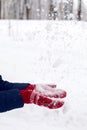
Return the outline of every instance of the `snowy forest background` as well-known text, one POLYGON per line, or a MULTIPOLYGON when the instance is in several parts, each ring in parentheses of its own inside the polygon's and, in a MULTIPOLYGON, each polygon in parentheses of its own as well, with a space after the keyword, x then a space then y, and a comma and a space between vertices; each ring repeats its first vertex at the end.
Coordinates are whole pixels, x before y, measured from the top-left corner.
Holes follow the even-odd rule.
POLYGON ((82 20, 87 21, 87 0, 0 0, 0 19, 34 19, 41 20, 39 19, 44 20, 82 20))

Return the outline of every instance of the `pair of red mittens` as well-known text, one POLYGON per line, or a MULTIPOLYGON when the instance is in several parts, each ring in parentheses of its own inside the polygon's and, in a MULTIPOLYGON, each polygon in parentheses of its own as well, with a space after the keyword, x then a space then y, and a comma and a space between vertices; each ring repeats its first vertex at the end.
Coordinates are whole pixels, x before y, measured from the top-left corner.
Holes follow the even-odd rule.
POLYGON ((56 85, 48 85, 38 84, 34 85, 36 84, 32 85, 34 84, 30 85, 24 90, 20 90, 20 92, 22 96, 23 102, 27 104, 31 104, 31 103, 35 104, 39 106, 43 106, 48 108, 51 109, 56 109, 62 107, 64 103, 64 101, 61 101, 60 98, 62 98, 66 97, 66 91, 60 89, 56 89, 56 85))

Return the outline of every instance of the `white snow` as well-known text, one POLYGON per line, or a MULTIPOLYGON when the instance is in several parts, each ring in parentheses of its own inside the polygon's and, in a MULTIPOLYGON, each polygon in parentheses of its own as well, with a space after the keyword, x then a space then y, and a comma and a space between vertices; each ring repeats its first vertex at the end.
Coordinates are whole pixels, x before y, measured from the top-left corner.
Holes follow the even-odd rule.
POLYGON ((67 90, 67 98, 64 99, 65 103, 63 107, 59 109, 55 110, 50 110, 43 107, 39 107, 35 105, 26 105, 22 108, 3 113, 0 113, 0 130, 58 130, 87 130, 87 22, 65 21, 26 21, 8 21, 0 21, 0 74, 4 77, 2 78, 12 82, 19 82, 42 83, 52 83, 57 84, 57 88, 67 90))

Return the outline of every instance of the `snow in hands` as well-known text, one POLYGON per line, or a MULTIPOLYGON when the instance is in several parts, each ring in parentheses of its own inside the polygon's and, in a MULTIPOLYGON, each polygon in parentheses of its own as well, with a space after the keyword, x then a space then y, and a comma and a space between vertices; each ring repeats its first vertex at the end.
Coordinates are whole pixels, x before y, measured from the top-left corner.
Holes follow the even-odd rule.
POLYGON ((61 99, 66 97, 67 94, 66 91, 65 91, 61 89, 56 89, 56 85, 44 84, 32 84, 34 85, 29 85, 31 86, 27 87, 28 92, 30 92, 30 96, 29 99, 30 97, 29 103, 32 103, 37 104, 37 105, 46 107, 50 109, 56 109, 62 107, 64 105, 64 101, 61 100, 61 99))

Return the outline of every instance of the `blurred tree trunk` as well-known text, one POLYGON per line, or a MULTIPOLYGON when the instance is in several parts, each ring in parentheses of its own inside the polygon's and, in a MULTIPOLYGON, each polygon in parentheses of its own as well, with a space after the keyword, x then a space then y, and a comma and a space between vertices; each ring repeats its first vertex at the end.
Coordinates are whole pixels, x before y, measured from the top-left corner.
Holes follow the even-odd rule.
POLYGON ((78 9, 77 16, 78 20, 81 20, 81 12, 82 12, 81 8, 82 0, 78 0, 78 9))
POLYGON ((31 4, 31 0, 24 0, 24 3, 21 5, 23 5, 23 9, 22 10, 24 13, 24 18, 26 19, 30 19, 30 12, 31 4))

